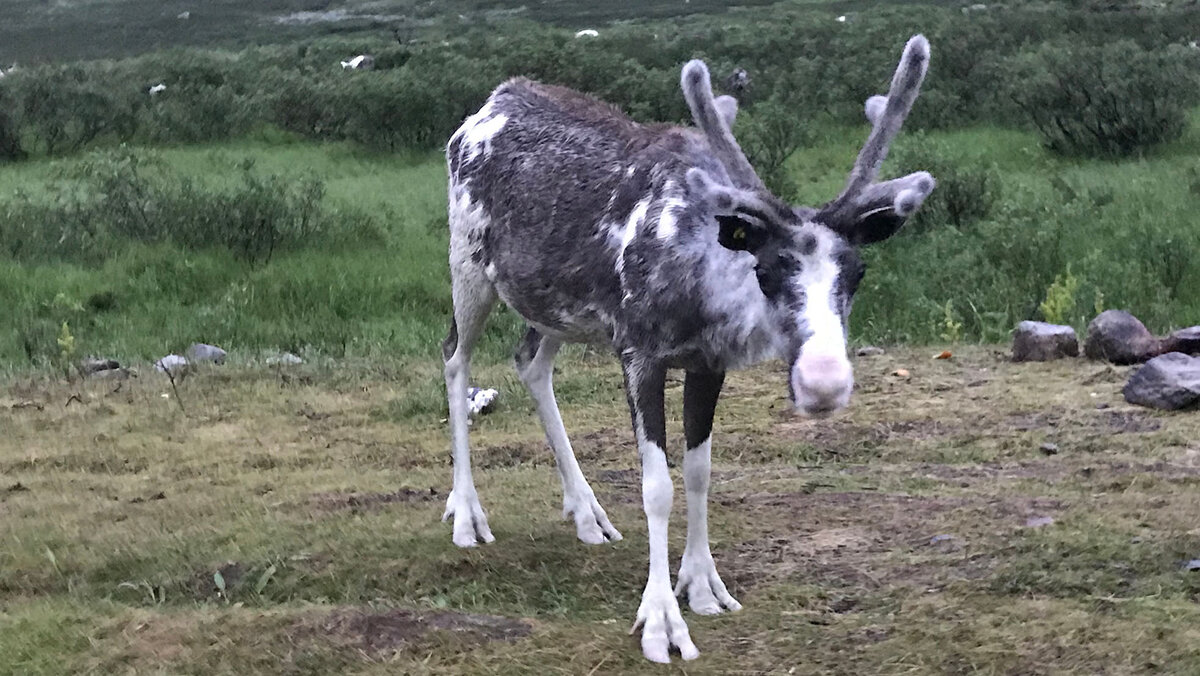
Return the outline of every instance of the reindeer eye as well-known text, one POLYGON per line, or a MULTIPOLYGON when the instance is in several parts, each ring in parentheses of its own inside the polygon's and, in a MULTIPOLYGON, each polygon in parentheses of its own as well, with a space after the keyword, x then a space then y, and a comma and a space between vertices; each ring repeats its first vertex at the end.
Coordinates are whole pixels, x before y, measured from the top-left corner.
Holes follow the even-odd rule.
POLYGON ((718 243, 725 248, 736 251, 754 251, 762 241, 762 227, 736 216, 728 215, 717 215, 716 219, 719 225, 718 243))

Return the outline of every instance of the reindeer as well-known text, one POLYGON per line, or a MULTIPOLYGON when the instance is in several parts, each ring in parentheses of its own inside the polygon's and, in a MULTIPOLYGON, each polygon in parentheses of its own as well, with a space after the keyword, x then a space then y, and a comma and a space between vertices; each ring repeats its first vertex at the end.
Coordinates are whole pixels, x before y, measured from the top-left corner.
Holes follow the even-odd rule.
POLYGON ((553 361, 565 341, 610 345, 619 356, 641 464, 643 505, 648 520, 649 574, 631 634, 640 628, 644 657, 666 663, 673 645, 687 661, 698 656, 675 597, 686 595, 693 612, 706 615, 741 609, 716 570, 706 532, 713 414, 726 372, 772 358, 786 359, 790 399, 799 413, 822 418, 848 405, 853 382, 846 346, 847 317, 864 269, 857 249, 892 236, 932 191, 936 182, 926 171, 876 183, 881 163, 917 96, 930 57, 927 39, 917 35, 907 43, 887 96, 871 96, 865 107, 872 129, 840 195, 820 208, 788 205, 766 190, 730 131, 738 108, 732 97, 714 98, 706 64, 695 59, 684 66, 680 83, 696 128, 636 124, 614 107, 568 89, 515 78, 498 87, 478 112, 468 118, 448 141, 450 260, 454 316, 443 349, 453 455, 453 485, 442 520, 453 519, 453 542, 462 548, 494 540, 472 478, 468 445, 468 388, 470 356, 491 308, 501 299, 529 325, 516 351, 516 370, 531 394, 562 480, 564 518, 574 518, 578 539, 590 544, 621 540, 576 462, 552 389, 553 361), (667 531, 674 491, 665 453, 664 385, 667 369, 684 369, 684 483, 687 500, 687 538, 674 591, 670 584, 667 531))

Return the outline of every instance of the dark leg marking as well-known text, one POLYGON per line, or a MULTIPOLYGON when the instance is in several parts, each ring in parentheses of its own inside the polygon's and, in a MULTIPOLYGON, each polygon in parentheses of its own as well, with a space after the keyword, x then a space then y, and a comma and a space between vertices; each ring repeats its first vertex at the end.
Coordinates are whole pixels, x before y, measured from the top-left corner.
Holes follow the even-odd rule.
POLYGON ((695 448, 705 441, 711 434, 716 405, 725 377, 724 373, 710 373, 688 372, 685 377, 683 402, 684 406, 684 430, 687 450, 695 448))
POLYGON ((444 361, 448 361, 454 354, 457 349, 458 343, 457 322, 453 318, 452 320, 448 336, 443 342, 442 347, 442 352, 444 361))
POLYGON ((623 359, 626 391, 635 430, 641 429, 646 439, 665 451, 666 443, 664 396, 666 368, 658 363, 637 360, 623 359))
POLYGON ((542 335, 533 328, 529 327, 517 347, 514 358, 515 364, 519 374, 535 358, 542 342, 542 335))

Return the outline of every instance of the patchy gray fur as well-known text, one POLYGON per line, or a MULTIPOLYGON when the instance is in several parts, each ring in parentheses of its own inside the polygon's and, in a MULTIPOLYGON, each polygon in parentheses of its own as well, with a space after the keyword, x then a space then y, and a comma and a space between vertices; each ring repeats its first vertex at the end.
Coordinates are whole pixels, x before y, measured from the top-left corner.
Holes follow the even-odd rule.
POLYGON ((620 539, 576 464, 552 392, 553 359, 562 342, 581 341, 611 346, 621 359, 634 430, 643 464, 643 495, 651 550, 649 579, 638 613, 644 655, 663 662, 674 645, 686 660, 697 656, 669 584, 666 530, 673 490, 665 458, 664 377, 669 367, 687 370, 685 479, 689 502, 689 535, 679 578, 694 608, 709 613, 740 608, 720 580, 708 551, 705 510, 694 503, 707 493, 712 417, 725 371, 777 356, 789 362, 788 388, 797 407, 818 416, 847 405, 853 380, 845 347, 846 320, 864 268, 857 247, 891 236, 934 188, 933 177, 924 172, 876 183, 879 167, 917 95, 929 58, 928 43, 919 35, 908 42, 886 99, 873 97, 864 108, 873 128, 841 195, 821 208, 785 204, 764 187, 732 134, 738 103, 729 97, 714 98, 707 66, 696 60, 684 66, 680 82, 696 127, 637 124, 612 106, 567 89, 516 78, 497 87, 481 110, 467 119, 449 141, 450 262, 455 310, 444 347, 455 477, 444 518, 454 517, 454 542, 462 547, 493 539, 470 472, 465 400, 471 350, 496 299, 502 300, 530 325, 516 355, 517 369, 534 400, 563 479, 564 515, 573 514, 581 541, 592 543, 620 539))

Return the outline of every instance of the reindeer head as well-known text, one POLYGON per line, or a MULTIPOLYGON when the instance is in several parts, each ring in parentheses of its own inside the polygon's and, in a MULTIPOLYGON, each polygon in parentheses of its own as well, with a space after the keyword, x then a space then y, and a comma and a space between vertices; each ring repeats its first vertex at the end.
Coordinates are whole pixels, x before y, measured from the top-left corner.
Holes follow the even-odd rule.
POLYGON ((852 299, 865 270, 857 249, 892 236, 932 191, 936 181, 925 171, 877 183, 878 170, 917 96, 929 62, 929 44, 922 35, 908 41, 886 97, 876 95, 866 101, 866 115, 873 128, 839 197, 819 208, 786 205, 764 188, 730 131, 738 107, 731 97, 713 98, 708 70, 700 60, 690 61, 682 71, 682 87, 695 121, 721 166, 690 169, 687 176, 690 192, 698 197, 715 222, 716 244, 755 256, 757 281, 771 308, 775 331, 781 336, 790 366, 789 391, 797 411, 818 417, 847 406, 854 381, 846 347, 846 330, 852 299))

